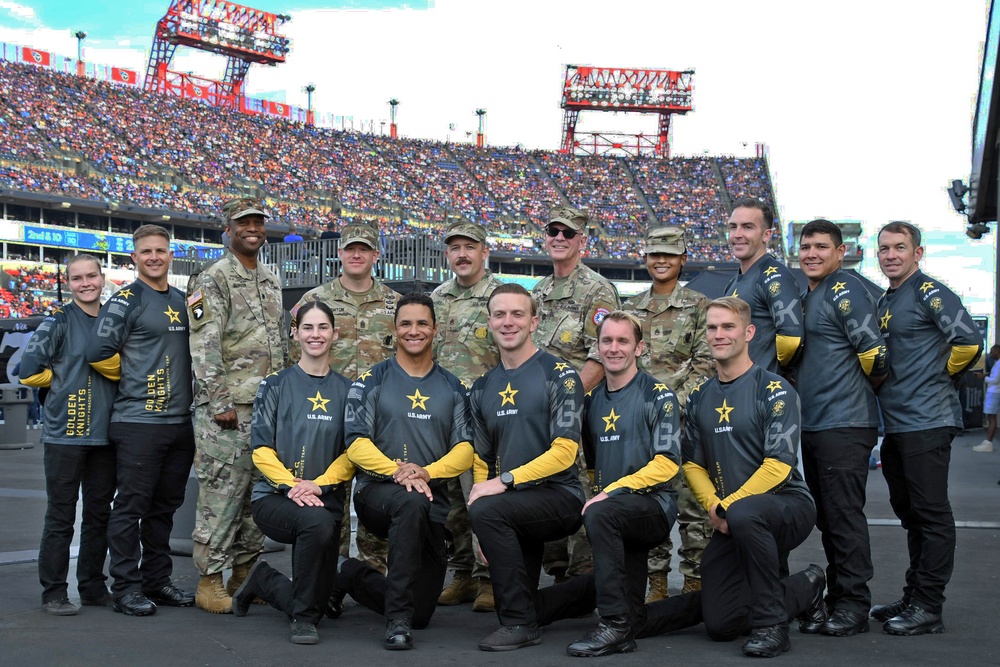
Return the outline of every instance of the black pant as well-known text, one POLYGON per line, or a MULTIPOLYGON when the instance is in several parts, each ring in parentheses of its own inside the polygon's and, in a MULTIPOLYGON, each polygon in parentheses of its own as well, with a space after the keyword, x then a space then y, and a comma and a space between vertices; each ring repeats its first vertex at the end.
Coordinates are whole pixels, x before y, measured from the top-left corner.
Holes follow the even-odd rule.
POLYGON ((293 619, 315 624, 322 618, 334 579, 339 545, 342 504, 338 501, 323 507, 300 506, 283 494, 277 493, 258 499, 252 503, 253 520, 266 536, 279 542, 292 545, 292 580, 268 566, 259 576, 261 598, 293 619))
POLYGON ((844 428, 813 432, 803 432, 801 449, 805 477, 816 504, 817 522, 827 560, 827 603, 835 608, 866 614, 871 606, 871 594, 867 583, 874 575, 867 519, 864 512, 869 457, 877 439, 877 428, 844 428))
POLYGON ((909 566, 906 573, 903 599, 909 603, 915 603, 933 613, 940 613, 945 599, 944 591, 953 571, 956 542, 955 524, 948 496, 948 480, 951 446, 957 429, 949 427, 914 432, 886 435, 881 448, 882 468, 889 490, 891 506, 907 532, 909 566))
POLYGON ((115 452, 113 446, 69 445, 44 443, 44 467, 48 500, 39 552, 38 570, 40 583, 43 587, 42 603, 67 598, 70 548, 74 533, 77 502, 82 487, 83 505, 79 551, 76 570, 79 594, 83 598, 99 598, 106 594, 106 577, 103 572, 108 546, 107 540, 108 522, 115 490, 116 476, 115 452))
POLYGON ((538 622, 535 606, 535 596, 545 542, 572 535, 580 526, 583 501, 568 490, 555 484, 550 484, 507 491, 498 495, 479 498, 469 508, 470 522, 488 562, 499 620, 502 625, 533 625, 538 622))
MULTIPOLYGON (((389 619, 407 619, 418 630, 427 626, 435 610, 438 597, 443 586, 447 565, 444 524, 432 521, 430 517, 432 503, 426 496, 390 481, 366 484, 355 493, 354 502, 359 521, 373 534, 388 541, 387 575, 383 577, 371 568, 354 569, 345 563, 339 586, 361 603, 389 619)), ((445 493, 445 488, 441 485, 434 492, 445 493)))
POLYGON ((194 454, 193 425, 188 421, 180 424, 147 424, 114 422, 109 427, 109 439, 116 449, 118 489, 108 526, 108 543, 110 551, 110 573, 114 579, 112 591, 116 597, 139 590, 156 590, 169 583, 172 570, 169 543, 174 513, 182 504, 194 454))
MULTIPOLYGON (((648 550, 664 541, 670 533, 672 523, 654 497, 642 494, 622 493, 590 505, 582 518, 593 552, 597 607, 601 617, 631 615, 634 623, 637 613, 644 605, 647 576, 648 550)), ((676 506, 672 514, 676 517, 676 506)))

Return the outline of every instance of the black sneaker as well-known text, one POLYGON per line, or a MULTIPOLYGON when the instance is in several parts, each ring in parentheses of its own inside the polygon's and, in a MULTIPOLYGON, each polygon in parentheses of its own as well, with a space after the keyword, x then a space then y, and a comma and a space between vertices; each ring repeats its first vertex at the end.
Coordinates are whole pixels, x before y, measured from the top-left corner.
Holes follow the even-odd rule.
POLYGON ((616 653, 626 653, 633 652, 638 648, 627 619, 608 619, 602 618, 598 625, 582 639, 569 645, 567 649, 568 655, 576 657, 595 657, 609 655, 616 653))
POLYGON ((319 641, 319 636, 316 628, 314 624, 292 619, 290 626, 291 632, 290 637, 290 641, 295 644, 304 645, 316 645, 319 641))
POLYGON ((157 608, 155 604, 151 601, 142 593, 138 591, 132 591, 123 595, 112 602, 112 607, 115 612, 131 616, 147 616, 156 614, 157 608))
POLYGON ((925 634, 938 634, 944 632, 944 627, 941 614, 928 611, 916 605, 911 604, 901 613, 885 622, 883 629, 884 633, 903 636, 913 636, 925 634))
POLYGON ((787 624, 754 628, 749 638, 742 648, 744 654, 748 656, 774 658, 791 649, 787 624))
POLYGON ((159 605, 174 607, 186 607, 193 606, 195 602, 195 595, 184 591, 171 583, 169 583, 156 590, 144 591, 144 596, 151 601, 159 605))
POLYGON ((883 623, 900 614, 906 609, 908 605, 903 599, 887 604, 873 606, 870 611, 870 616, 877 621, 883 623))
POLYGON ((478 643, 479 649, 485 651, 508 651, 539 644, 541 640, 541 630, 537 627, 525 625, 501 625, 498 629, 478 643))
POLYGON ((48 614, 58 616, 70 616, 77 615, 79 610, 77 606, 70 602, 68 598, 61 598, 46 602, 42 605, 42 609, 48 614))
POLYGON ((388 619, 384 639, 384 645, 387 650, 407 650, 413 648, 413 642, 409 619, 388 619))

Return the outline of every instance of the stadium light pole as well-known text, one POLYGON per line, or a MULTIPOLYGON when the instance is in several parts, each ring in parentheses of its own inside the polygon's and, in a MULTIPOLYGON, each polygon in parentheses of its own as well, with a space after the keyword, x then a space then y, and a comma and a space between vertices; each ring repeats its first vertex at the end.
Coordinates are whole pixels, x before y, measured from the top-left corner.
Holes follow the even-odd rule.
POLYGON ((305 92, 307 92, 307 122, 310 126, 314 125, 314 115, 312 105, 312 95, 316 89, 314 83, 309 83, 305 88, 305 92))
POLYGON ((84 69, 85 69, 82 56, 82 46, 83 40, 87 37, 87 33, 81 30, 79 30, 74 33, 74 37, 78 40, 77 74, 80 76, 84 76, 84 69))
POLYGON ((479 108, 474 111, 478 117, 478 131, 476 137, 476 144, 477 148, 483 148, 485 141, 485 119, 487 112, 485 108, 479 108))
POLYGON ((397 138, 396 109, 401 102, 395 98, 391 98, 388 102, 390 109, 390 136, 393 140, 397 138))

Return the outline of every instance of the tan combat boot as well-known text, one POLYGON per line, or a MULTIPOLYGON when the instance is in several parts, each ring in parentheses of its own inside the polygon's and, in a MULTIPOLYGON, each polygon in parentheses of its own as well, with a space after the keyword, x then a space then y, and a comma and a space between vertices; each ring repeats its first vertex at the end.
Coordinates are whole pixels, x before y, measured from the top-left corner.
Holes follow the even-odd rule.
POLYGON ((475 581, 471 576, 471 571, 455 571, 452 581, 442 591, 438 600, 438 605, 450 606, 473 601, 476 597, 478 588, 475 581))
POLYGON ((232 597, 228 594, 223 586, 223 578, 222 573, 201 576, 195 599, 196 606, 210 613, 223 614, 232 613, 232 597))
POLYGON ((656 573, 649 576, 649 590, 645 602, 649 604, 669 597, 668 582, 666 573, 656 573))
POLYGON ((486 578, 478 578, 478 593, 473 604, 473 612, 491 612, 495 611, 495 604, 493 590, 491 580, 486 578))
POLYGON ((701 590, 701 582, 700 578, 694 578, 685 576, 684 583, 682 590, 682 594, 687 593, 698 591, 701 590))
POLYGON ((225 589, 230 596, 234 595, 236 591, 243 582, 250 570, 257 561, 257 557, 255 557, 248 562, 241 564, 234 564, 232 568, 232 572, 230 577, 226 584, 225 589))

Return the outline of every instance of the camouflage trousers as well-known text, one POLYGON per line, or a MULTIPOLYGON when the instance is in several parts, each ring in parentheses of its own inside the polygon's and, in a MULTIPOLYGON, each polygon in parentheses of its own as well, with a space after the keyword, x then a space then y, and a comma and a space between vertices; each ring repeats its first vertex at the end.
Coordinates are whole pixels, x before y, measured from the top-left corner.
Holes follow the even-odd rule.
MULTIPOLYGON (((357 522, 356 544, 358 551, 357 558, 385 575, 387 571, 387 562, 388 542, 370 533, 361 523, 357 522)), ((352 528, 350 517, 351 500, 353 496, 353 481, 343 484, 346 496, 344 521, 342 523, 340 541, 340 555, 350 557, 350 547, 352 528)))
POLYGON ((260 476, 252 460, 250 439, 252 405, 237 405, 238 425, 237 430, 224 430, 214 421, 210 405, 206 404, 195 407, 194 426, 196 448, 194 467, 199 486, 193 535, 193 563, 201 575, 208 575, 220 573, 236 564, 243 564, 254 558, 261 550, 264 537, 252 518, 250 501, 252 487, 260 476))
MULTIPOLYGON (((679 570, 687 579, 700 579, 700 565, 703 551, 712 537, 714 530, 706 512, 689 488, 682 474, 677 477, 675 484, 678 494, 678 525, 682 543, 678 553, 681 559, 679 570)), ((672 540, 668 537, 663 543, 650 550, 647 563, 648 574, 669 573, 673 546, 672 540)))
POLYGON ((454 548, 454 554, 448 564, 454 571, 471 571, 473 577, 490 579, 488 568, 482 561, 479 555, 478 540, 472 531, 469 519, 467 502, 472 483, 472 471, 467 471, 458 477, 449 480, 446 487, 450 503, 450 509, 445 526, 452 535, 454 548))
MULTIPOLYGON (((585 529, 582 525, 577 532, 567 538, 551 542, 545 544, 543 555, 543 567, 545 572, 553 576, 563 575, 570 577, 593 573, 593 558, 591 546, 586 534, 585 529)), ((585 464, 582 446, 578 450, 578 464, 580 472, 579 478, 587 501, 593 497, 593 482, 585 464)))

